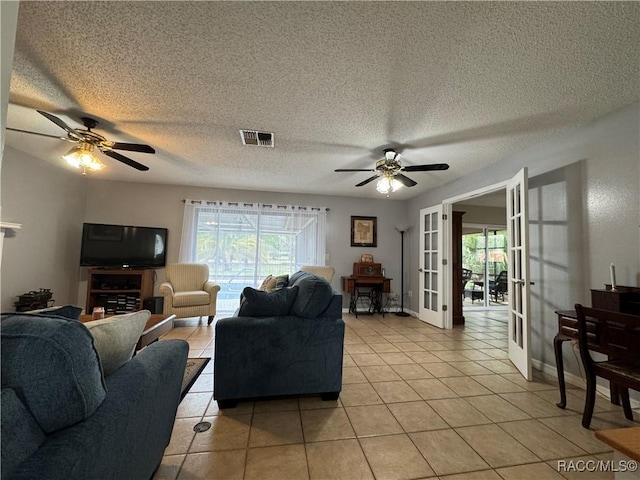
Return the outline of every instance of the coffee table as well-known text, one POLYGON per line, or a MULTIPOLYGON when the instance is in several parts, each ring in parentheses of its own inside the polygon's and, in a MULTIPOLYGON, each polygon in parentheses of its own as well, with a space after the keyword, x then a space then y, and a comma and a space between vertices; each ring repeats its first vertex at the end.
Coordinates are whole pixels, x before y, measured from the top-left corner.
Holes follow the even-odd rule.
MULTIPOLYGON (((140 338, 136 346, 136 351, 158 340, 161 336, 170 331, 173 327, 176 316, 173 314, 169 315, 165 314, 151 314, 151 315, 145 326, 140 338)), ((78 318, 80 322, 85 323, 93 320, 92 315, 82 315, 78 318)), ((105 318, 112 316, 113 315, 106 315, 105 318)))

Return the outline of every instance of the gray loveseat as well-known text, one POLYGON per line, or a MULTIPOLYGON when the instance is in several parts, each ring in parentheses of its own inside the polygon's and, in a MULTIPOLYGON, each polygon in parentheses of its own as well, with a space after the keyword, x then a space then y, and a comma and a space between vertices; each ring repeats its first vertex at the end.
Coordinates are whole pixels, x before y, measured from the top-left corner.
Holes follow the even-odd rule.
POLYGON ((1 339, 2 397, 2 479, 89 479, 149 480, 161 461, 164 451, 169 442, 175 418, 189 346, 184 340, 161 341, 150 345, 105 378, 91 333, 82 323, 57 316, 45 315, 3 314, 0 325, 1 339))
POLYGON ((236 316, 219 320, 216 325, 214 359, 214 397, 220 408, 234 407, 238 400, 288 395, 320 394, 324 400, 337 399, 342 387, 342 367, 345 324, 342 318, 342 296, 334 292, 327 280, 307 272, 295 272, 289 279, 287 286, 272 292, 263 292, 249 288, 244 289, 242 302, 236 316))

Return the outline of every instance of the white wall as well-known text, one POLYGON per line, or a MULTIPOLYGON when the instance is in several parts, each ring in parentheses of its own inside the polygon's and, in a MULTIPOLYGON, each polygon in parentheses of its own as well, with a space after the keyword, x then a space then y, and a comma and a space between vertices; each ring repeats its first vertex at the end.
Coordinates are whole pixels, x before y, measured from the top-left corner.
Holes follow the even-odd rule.
POLYGON ((86 179, 80 175, 74 174, 11 148, 7 147, 4 152, 1 183, 2 220, 22 224, 22 228, 15 231, 15 236, 6 236, 3 244, 1 278, 1 311, 13 311, 17 295, 41 288, 49 288, 53 291, 56 304, 76 303, 79 272, 78 268, 85 196, 86 179))
POLYGON ((4 148, 4 140, 10 85, 15 39, 17 24, 19 1, 14 1, 4 0, 0 2, 0 20, 1 24, 0 33, 0 46, 1 50, 0 61, 1 94, 0 95, 0 165, 2 152, 4 148))
MULTIPOLYGON (((463 224, 469 223, 474 224, 478 224, 494 226, 506 226, 506 208, 461 204, 453 204, 453 211, 459 211, 464 212, 462 220, 463 224)), ((505 194, 505 202, 506 200, 506 192, 505 194)))
MULTIPOLYGON (((638 229, 640 218, 640 140, 639 103, 634 103, 581 128, 525 151, 409 201, 407 211, 410 220, 417 221, 420 209, 464 193, 497 183, 512 176, 524 166, 528 166, 530 178, 530 239, 532 294, 532 358, 555 368, 552 341, 557 329, 556 309, 569 309, 578 302, 590 305, 590 288, 602 288, 609 280, 609 263, 616 263, 619 285, 640 286, 640 233, 638 229)), ((411 264, 417 265, 418 240, 417 231, 410 235, 411 264)), ((579 375, 577 363, 565 353, 566 368, 573 373, 579 375)), ((410 288, 418 289, 417 269, 411 268, 410 288)), ((410 308, 417 312, 417 298, 414 294, 410 308)))
MULTIPOLYGON (((88 185, 85 221, 90 222, 165 227, 169 229, 167 262, 174 262, 178 259, 184 204, 180 201, 185 198, 195 199, 287 204, 326 207, 330 209, 327 215, 328 236, 327 241, 327 264, 334 266, 336 271, 332 286, 336 290, 341 291, 340 276, 351 275, 353 262, 358 261, 362 253, 372 253, 376 262, 382 263, 388 277, 393 278, 392 287, 399 290, 400 278, 400 235, 393 226, 406 221, 405 202, 382 198, 378 200, 356 198, 234 190, 194 187, 106 181, 91 179, 88 185), (350 217, 352 216, 375 216, 378 220, 377 248, 350 247, 350 217)), ((78 294, 77 303, 84 306, 86 299, 86 268, 81 273, 82 279, 78 294)), ((164 280, 164 270, 159 268, 155 291, 157 295, 159 283, 164 280)))

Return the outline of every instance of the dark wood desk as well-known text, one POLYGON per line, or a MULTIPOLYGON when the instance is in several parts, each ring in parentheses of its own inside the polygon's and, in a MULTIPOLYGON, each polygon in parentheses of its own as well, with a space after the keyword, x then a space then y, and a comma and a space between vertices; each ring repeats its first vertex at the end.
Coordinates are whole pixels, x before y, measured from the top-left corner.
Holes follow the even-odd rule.
POLYGON ((554 348, 559 386, 561 401, 555 405, 563 409, 566 407, 566 387, 564 375, 564 369, 562 351, 562 345, 565 341, 578 340, 577 323, 577 315, 575 310, 560 310, 555 312, 558 317, 558 332, 554 338, 554 348))
POLYGON ((592 308, 607 310, 634 315, 640 316, 640 287, 618 286, 616 290, 611 290, 611 285, 606 285, 605 289, 591 289, 592 308))

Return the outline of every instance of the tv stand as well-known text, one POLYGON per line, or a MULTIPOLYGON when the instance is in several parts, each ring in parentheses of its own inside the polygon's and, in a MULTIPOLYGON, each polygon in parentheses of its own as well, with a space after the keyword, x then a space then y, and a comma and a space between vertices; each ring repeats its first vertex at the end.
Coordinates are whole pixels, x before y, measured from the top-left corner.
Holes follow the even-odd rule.
POLYGON ((88 273, 87 298, 85 312, 89 315, 97 305, 105 308, 105 314, 109 315, 125 313, 136 311, 143 309, 143 301, 147 298, 153 296, 153 269, 115 268, 91 268, 88 273))
POLYGON ((129 266, 124 265, 120 266, 112 266, 96 267, 92 267, 93 270, 98 270, 102 271, 107 270, 126 271, 137 270, 154 270, 155 268, 156 267, 129 266))

